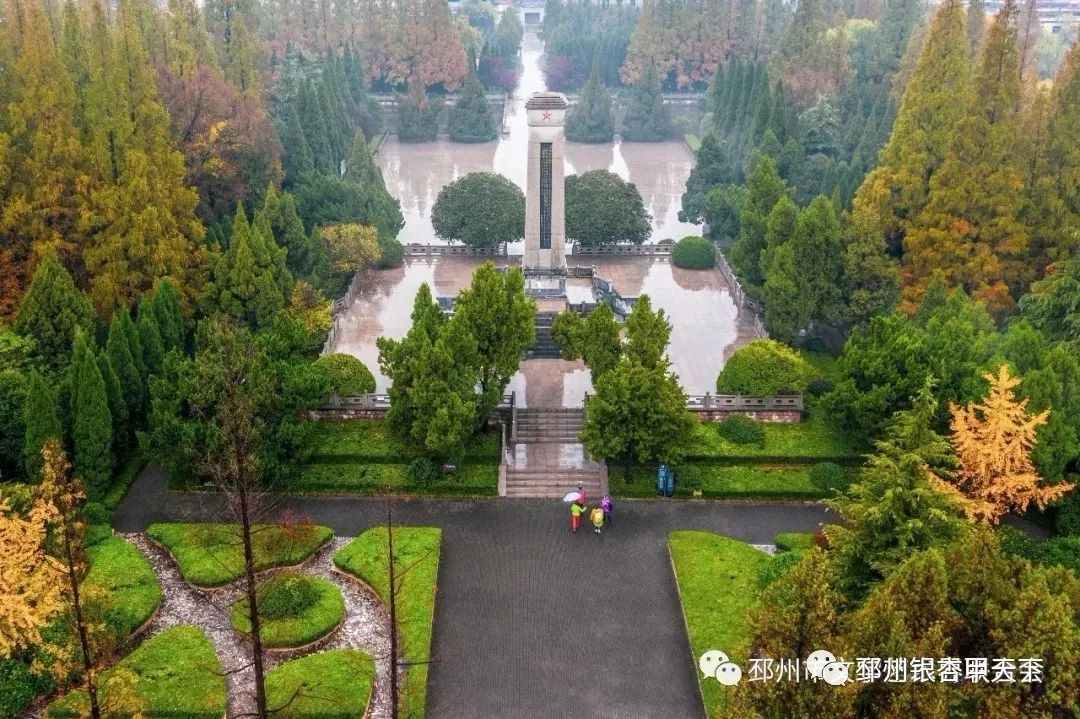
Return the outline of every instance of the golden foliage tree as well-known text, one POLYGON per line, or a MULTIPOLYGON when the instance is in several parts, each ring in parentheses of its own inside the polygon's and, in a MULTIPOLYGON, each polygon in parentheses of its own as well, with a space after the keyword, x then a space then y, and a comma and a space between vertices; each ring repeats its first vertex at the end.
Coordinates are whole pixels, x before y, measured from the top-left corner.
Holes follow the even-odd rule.
MULTIPOLYGON (((15 650, 38 644, 42 641, 41 631, 52 616, 62 608, 63 565, 48 553, 49 527, 57 520, 59 513, 52 499, 55 489, 54 478, 46 465, 42 483, 32 504, 26 513, 21 515, 13 511, 7 500, 0 500, 0 656, 8 656, 15 650)), ((56 440, 50 440, 45 450, 56 446, 56 440)))
POLYGON ((344 273, 352 273, 375 266, 381 256, 381 248, 378 241, 377 228, 351 223, 325 226, 319 230, 320 237, 326 242, 334 268, 344 273))
POLYGON ((996 375, 985 373, 991 389, 981 404, 970 403, 965 407, 950 404, 952 437, 951 441, 960 466, 951 481, 937 480, 938 485, 958 498, 969 520, 996 523, 1009 511, 1023 512, 1032 502, 1041 509, 1073 488, 1071 484, 1044 485, 1031 460, 1031 451, 1036 443, 1036 429, 1048 422, 1049 410, 1033 415, 1027 411, 1028 399, 1017 401, 1013 389, 1021 383, 1021 377, 1012 377, 1007 365, 1001 364, 996 375))

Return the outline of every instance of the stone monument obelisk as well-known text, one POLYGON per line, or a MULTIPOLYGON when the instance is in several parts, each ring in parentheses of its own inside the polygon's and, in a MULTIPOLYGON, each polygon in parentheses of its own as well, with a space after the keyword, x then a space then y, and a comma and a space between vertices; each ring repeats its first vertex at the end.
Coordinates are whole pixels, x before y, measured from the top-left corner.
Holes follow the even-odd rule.
POLYGON ((529 129, 526 196, 526 219, 523 266, 527 274, 553 274, 564 273, 566 266, 564 200, 564 155, 565 151, 564 122, 568 102, 563 94, 551 92, 540 92, 532 95, 525 104, 529 129))

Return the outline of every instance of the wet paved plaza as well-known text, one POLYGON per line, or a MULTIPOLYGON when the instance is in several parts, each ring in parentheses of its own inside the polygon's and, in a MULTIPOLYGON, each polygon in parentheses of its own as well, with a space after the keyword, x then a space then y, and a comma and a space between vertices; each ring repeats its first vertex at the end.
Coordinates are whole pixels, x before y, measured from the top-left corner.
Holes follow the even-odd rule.
MULTIPOLYGON (((622 296, 649 295, 655 308, 665 309, 673 326, 669 353, 675 373, 690 396, 715 391, 715 379, 728 355, 753 338, 749 319, 740 315, 721 274, 715 270, 685 270, 673 267, 665 260, 642 257, 570 257, 570 264, 592 265, 598 276, 611 281, 622 296)), ((380 335, 399 339, 408 331, 414 296, 422 283, 429 283, 436 296, 452 296, 469 284, 473 271, 483 260, 463 257, 434 257, 409 260, 404 267, 366 273, 357 277, 344 310, 337 316, 335 334, 328 351, 350 353, 361 359, 375 373, 378 392, 386 391, 388 380, 378 372, 376 340, 380 335)), ((548 359, 526 360, 510 385, 522 406, 581 406, 584 394, 592 389, 588 372, 582 363, 548 359)), ((501 258, 499 265, 517 264, 517 258, 501 258)))

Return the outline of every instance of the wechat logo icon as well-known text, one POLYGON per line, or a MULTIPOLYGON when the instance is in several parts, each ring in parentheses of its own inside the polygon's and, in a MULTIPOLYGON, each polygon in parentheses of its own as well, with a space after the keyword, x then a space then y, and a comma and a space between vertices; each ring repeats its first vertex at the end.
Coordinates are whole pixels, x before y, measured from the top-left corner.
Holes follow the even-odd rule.
POLYGON ((736 686, 742 679, 742 670, 738 665, 730 661, 728 657, 724 652, 713 649, 705 652, 699 659, 699 668, 705 678, 714 678, 724 686, 736 686))

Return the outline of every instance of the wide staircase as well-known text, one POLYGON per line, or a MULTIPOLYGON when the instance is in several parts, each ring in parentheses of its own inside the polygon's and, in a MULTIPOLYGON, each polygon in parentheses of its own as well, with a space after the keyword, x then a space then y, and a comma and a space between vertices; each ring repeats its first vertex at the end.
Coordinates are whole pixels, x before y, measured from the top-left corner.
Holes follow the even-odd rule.
POLYGON ((535 318, 536 337, 534 343, 526 352, 526 359, 560 358, 561 354, 553 339, 551 330, 554 320, 558 313, 553 311, 537 311, 535 318))
POLYGON ((581 485, 592 504, 607 492, 607 466, 590 460, 579 441, 579 436, 584 420, 583 409, 560 408, 540 409, 522 409, 517 411, 505 473, 503 495, 514 497, 530 497, 561 498, 581 485))

